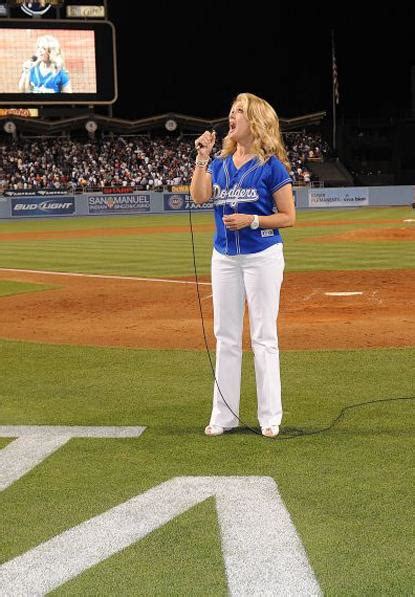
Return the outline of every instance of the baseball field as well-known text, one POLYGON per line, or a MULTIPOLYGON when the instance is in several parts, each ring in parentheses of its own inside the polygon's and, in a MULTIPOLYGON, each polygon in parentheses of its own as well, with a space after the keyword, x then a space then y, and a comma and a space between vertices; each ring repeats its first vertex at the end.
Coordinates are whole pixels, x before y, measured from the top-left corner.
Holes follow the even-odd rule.
POLYGON ((0 221, 0 523, 0 595, 260 595, 395 596, 415 594, 414 488, 415 406, 415 211, 409 207, 300 210, 295 228, 283 230, 286 266, 279 320, 284 415, 280 437, 270 441, 248 428, 257 428, 254 366, 245 325, 240 429, 221 437, 207 437, 202 433, 210 414, 213 377, 202 328, 201 311, 211 358, 215 358, 209 270, 213 231, 212 214, 198 212, 192 216, 199 295, 196 286, 188 215, 65 218, 0 221))

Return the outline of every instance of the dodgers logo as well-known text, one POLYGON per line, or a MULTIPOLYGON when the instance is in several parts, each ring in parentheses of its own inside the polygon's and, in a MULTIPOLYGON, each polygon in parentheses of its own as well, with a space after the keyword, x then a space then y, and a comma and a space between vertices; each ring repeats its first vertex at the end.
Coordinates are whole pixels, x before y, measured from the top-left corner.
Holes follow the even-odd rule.
POLYGON ((48 12, 51 7, 51 3, 45 1, 39 0, 33 0, 31 1, 30 0, 23 2, 19 2, 21 10, 29 16, 33 17, 37 17, 42 16, 48 12))
POLYGON ((215 184, 213 186, 213 198, 215 205, 223 205, 227 204, 233 207, 239 203, 254 202, 259 199, 259 195, 257 189, 248 187, 249 188, 242 188, 237 185, 235 185, 229 189, 221 189, 220 185, 215 184))

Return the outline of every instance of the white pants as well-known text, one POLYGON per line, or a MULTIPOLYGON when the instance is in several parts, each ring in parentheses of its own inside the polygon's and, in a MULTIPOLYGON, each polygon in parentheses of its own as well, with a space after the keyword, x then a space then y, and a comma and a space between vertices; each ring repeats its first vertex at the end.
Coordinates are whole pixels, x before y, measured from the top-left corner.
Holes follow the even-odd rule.
POLYGON ((216 338, 216 380, 214 388, 213 405, 210 424, 225 427, 237 427, 239 422, 226 405, 224 399, 234 412, 239 417, 242 353, 242 340, 245 299, 248 305, 251 341, 254 357, 258 406, 258 420, 261 427, 281 424, 282 414, 280 371, 277 325, 280 291, 283 278, 284 261, 282 244, 276 244, 258 253, 230 256, 220 254, 214 248, 212 258, 212 279, 214 318, 214 331, 216 338))

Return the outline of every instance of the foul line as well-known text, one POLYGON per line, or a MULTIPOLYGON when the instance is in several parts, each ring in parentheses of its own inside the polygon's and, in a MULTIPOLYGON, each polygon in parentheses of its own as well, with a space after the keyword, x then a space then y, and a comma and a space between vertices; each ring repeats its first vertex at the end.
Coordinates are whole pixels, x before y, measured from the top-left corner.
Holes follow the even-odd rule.
MULTIPOLYGON (((12 268, 0 268, 0 271, 8 272, 29 273, 47 275, 49 275, 79 277, 121 280, 128 280, 150 282, 170 283, 179 284, 188 284, 195 285, 196 281, 187 281, 168 279, 147 278, 143 277, 125 276, 107 275, 89 274, 66 272, 58 272, 39 270, 12 268)), ((199 280, 198 284, 211 286, 211 283, 207 282, 200 282, 199 280)))

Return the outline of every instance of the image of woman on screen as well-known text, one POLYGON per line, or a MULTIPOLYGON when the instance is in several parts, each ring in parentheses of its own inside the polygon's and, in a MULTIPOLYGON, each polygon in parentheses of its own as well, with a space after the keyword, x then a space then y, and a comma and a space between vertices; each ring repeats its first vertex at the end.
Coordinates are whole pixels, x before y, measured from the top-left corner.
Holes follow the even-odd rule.
POLYGON ((23 68, 18 87, 21 92, 30 93, 72 93, 70 77, 64 63, 64 57, 58 39, 51 35, 45 35, 38 38, 36 49, 36 54, 23 63, 23 68))

